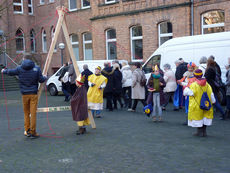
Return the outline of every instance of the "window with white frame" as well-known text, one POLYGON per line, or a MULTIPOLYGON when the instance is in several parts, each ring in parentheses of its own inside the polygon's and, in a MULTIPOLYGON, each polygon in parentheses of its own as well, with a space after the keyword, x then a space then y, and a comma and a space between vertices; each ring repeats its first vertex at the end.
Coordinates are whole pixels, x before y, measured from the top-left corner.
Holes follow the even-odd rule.
POLYGON ((28 0, 28 13, 31 15, 33 15, 33 0, 28 0))
POLYGON ((203 14, 202 17, 202 34, 214 33, 219 32, 224 32, 225 30, 225 14, 223 10, 213 10, 215 11, 210 11, 203 14))
POLYGON ((116 30, 114 29, 110 29, 106 31, 106 49, 107 59, 110 60, 117 59, 117 52, 116 37, 116 30))
POLYGON ((84 56, 84 60, 92 60, 93 58, 92 43, 92 37, 91 33, 87 33, 83 34, 83 48, 84 56))
POLYGON ((54 0, 49 0, 50 3, 54 2, 54 0))
POLYGON ((19 28, 16 32, 15 38, 16 40, 16 52, 23 52, 25 49, 25 45, 24 34, 22 30, 20 29, 19 28))
POLYGON ((142 27, 140 26, 135 26, 131 28, 130 27, 131 43, 131 59, 134 60, 139 60, 143 59, 143 44, 142 27))
POLYGON ((109 4, 114 3, 117 1, 115 0, 105 0, 105 4, 109 4))
MULTIPOLYGON (((51 37, 53 41, 55 30, 55 29, 52 25, 51 30, 51 37)), ((58 51, 57 50, 57 45, 55 43, 54 52, 58 51)))
POLYGON ((82 9, 90 8, 90 0, 81 0, 81 5, 82 9))
POLYGON ((40 4, 42 5, 45 4, 45 0, 40 0, 40 4))
POLYGON ((35 34, 34 30, 32 29, 30 32, 30 42, 31 52, 34 52, 32 53, 36 52, 36 47, 35 34))
POLYGON ((73 11, 77 10, 77 0, 68 0, 69 7, 69 11, 73 11))
POLYGON ((79 55, 79 44, 78 35, 76 34, 72 34, 70 37, 71 43, 74 53, 75 56, 77 61, 79 61, 80 60, 79 55))
POLYGON ((23 14, 23 0, 13 0, 13 5, 14 13, 19 14, 23 14))
POLYGON ((43 28, 42 33, 42 50, 45 54, 47 51, 47 39, 46 32, 43 28))
POLYGON ((173 38, 173 36, 172 23, 170 22, 163 22, 159 24, 158 27, 158 32, 159 36, 158 38, 159 42, 159 46, 161 45, 168 40, 173 38))

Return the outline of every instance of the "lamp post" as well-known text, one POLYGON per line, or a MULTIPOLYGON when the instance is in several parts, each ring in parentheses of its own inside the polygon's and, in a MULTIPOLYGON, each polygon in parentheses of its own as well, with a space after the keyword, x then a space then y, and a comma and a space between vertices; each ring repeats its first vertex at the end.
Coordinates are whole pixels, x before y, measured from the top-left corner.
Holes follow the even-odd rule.
POLYGON ((63 51, 65 47, 65 44, 63 43, 59 43, 59 45, 58 46, 61 51, 61 64, 63 67, 63 51))

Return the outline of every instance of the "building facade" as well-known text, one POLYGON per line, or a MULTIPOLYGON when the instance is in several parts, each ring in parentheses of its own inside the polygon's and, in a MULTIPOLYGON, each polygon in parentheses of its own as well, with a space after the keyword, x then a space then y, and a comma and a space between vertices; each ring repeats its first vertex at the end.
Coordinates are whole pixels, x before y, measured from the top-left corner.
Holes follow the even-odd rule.
MULTIPOLYGON (((230 1, 226 0, 30 0, 26 1, 20 0, 14 0, 10 1, 3 1, 1 7, 0 30, 2 30, 7 41, 6 47, 8 55, 17 62, 21 61, 23 52, 30 52, 39 65, 43 66, 54 34, 57 20, 56 6, 64 6, 69 10, 66 14, 66 21, 75 55, 77 60, 125 59, 129 61, 144 61, 162 44, 169 39, 177 37, 218 32, 230 31, 230 1)), ((58 46, 59 43, 66 42, 61 31, 55 50, 53 60, 51 64, 50 75, 53 69, 61 66, 61 51, 58 46)), ((69 57, 67 49, 64 49, 64 62, 68 61, 69 57)))

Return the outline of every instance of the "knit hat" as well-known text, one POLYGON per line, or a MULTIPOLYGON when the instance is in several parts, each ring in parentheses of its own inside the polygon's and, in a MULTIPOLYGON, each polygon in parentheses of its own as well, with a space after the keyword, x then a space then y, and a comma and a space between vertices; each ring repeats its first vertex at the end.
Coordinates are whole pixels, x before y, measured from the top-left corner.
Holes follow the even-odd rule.
POLYGON ((194 76, 199 79, 200 78, 202 78, 203 74, 202 70, 198 69, 194 71, 194 76))
POLYGON ((81 74, 77 77, 76 81, 79 85, 83 85, 85 81, 85 74, 83 77, 81 74))
POLYGON ((98 66, 95 68, 101 71, 101 67, 99 66, 98 66))

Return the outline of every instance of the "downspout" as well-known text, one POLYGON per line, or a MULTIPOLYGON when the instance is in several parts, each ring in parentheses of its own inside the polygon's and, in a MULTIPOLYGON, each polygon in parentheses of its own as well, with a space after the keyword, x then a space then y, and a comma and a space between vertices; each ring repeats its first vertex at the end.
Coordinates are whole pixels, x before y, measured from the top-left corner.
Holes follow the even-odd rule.
POLYGON ((194 0, 190 0, 191 4, 191 11, 190 9, 191 16, 191 20, 190 18, 191 22, 190 20, 191 24, 190 33, 192 37, 194 34, 194 0))

